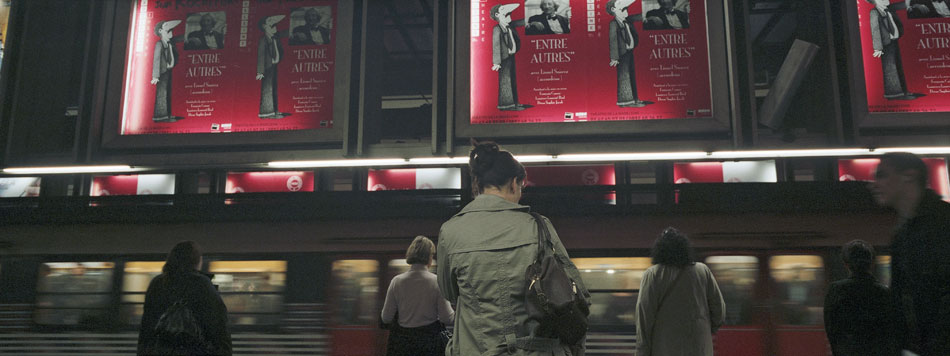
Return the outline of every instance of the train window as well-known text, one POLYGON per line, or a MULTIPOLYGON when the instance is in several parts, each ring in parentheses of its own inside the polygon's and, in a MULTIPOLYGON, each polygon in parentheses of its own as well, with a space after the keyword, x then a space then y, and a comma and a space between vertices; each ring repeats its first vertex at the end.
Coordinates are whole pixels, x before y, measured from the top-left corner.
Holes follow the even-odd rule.
MULTIPOLYGON (((406 263, 406 258, 400 259, 394 259, 389 261, 388 266, 388 275, 390 279, 397 275, 409 271, 410 265, 406 263)), ((437 267, 436 262, 434 259, 432 265, 428 268, 429 272, 436 273, 437 267)))
POLYGON ((124 323, 131 325, 136 325, 140 324, 144 306, 145 293, 152 279, 161 273, 165 262, 163 261, 140 261, 138 262, 125 262, 124 269, 121 302, 121 317, 124 323))
POLYGON ((880 282, 885 285, 890 285, 891 275, 891 256, 887 255, 882 255, 875 258, 875 269, 876 275, 880 282))
POLYGON ((822 257, 811 255, 781 255, 770 257, 770 274, 775 283, 776 291, 777 311, 782 324, 789 325, 823 325, 824 271, 822 257))
POLYGON ((214 261, 209 264, 209 272, 214 274, 213 283, 217 285, 222 298, 228 309, 230 323, 238 325, 270 325, 279 324, 285 286, 287 265, 286 261, 273 260, 263 261, 214 261))
POLYGON ((56 262, 40 264, 34 320, 37 324, 54 325, 95 325, 104 323, 106 310, 110 303, 113 271, 114 264, 110 262, 56 262))
POLYGON ((758 258, 751 256, 713 256, 706 258, 705 262, 714 274, 726 305, 726 325, 745 325, 752 324, 752 301, 754 297, 754 287, 757 278, 758 258))
POLYGON ((633 257, 631 258, 576 258, 572 259, 579 270, 592 298, 591 303, 589 321, 594 326, 600 325, 607 326, 627 326, 632 328, 635 324, 635 311, 637 294, 644 271, 651 266, 651 258, 641 257, 633 257))
POLYGON ((368 325, 376 323, 380 317, 376 308, 378 291, 378 275, 379 263, 375 260, 336 260, 332 266, 332 272, 336 286, 337 298, 336 300, 339 304, 335 321, 340 325, 368 325))

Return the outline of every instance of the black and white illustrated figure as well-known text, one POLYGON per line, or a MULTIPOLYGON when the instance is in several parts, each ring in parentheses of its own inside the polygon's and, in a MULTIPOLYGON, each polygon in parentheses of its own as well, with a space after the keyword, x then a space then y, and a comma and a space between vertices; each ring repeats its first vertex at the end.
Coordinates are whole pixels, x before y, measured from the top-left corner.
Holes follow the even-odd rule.
POLYGON ((193 13, 189 15, 186 23, 187 39, 184 46, 184 50, 207 50, 220 49, 224 48, 224 41, 225 13, 222 11, 216 12, 193 13), (198 28, 195 28, 196 23, 198 28))
POLYGON ((492 70, 498 72, 498 102, 497 109, 505 111, 519 111, 533 106, 519 103, 518 96, 515 56, 521 47, 521 40, 515 29, 525 25, 524 19, 512 21, 510 14, 520 5, 515 3, 496 5, 490 10, 490 17, 499 23, 492 30, 492 70))
POLYGON ((654 0, 652 1, 644 0, 643 4, 645 16, 643 22, 643 26, 644 30, 670 30, 685 29, 689 28, 689 0, 654 0), (658 8, 651 8, 652 2, 659 6, 658 8))
POLYGON ((950 18, 950 1, 944 0, 906 0, 907 3, 908 19, 931 18, 950 18))
POLYGON ((178 55, 175 45, 175 39, 173 36, 172 29, 182 22, 180 20, 160 21, 155 28, 155 34, 161 39, 155 43, 153 55, 153 66, 151 84, 156 86, 153 119, 154 122, 174 122, 183 118, 174 116, 171 111, 172 71, 178 61, 178 55))
POLYGON ((327 6, 309 7, 296 9, 291 12, 291 26, 293 29, 289 43, 291 45, 322 45, 331 43, 331 21, 330 8, 327 6), (303 24, 298 25, 297 18, 302 18, 303 24))
POLYGON ((884 90, 884 97, 889 100, 913 100, 919 96, 908 92, 898 43, 904 32, 902 24, 894 10, 890 8, 889 0, 866 0, 876 6, 869 12, 869 21, 873 46, 873 57, 881 59, 884 90))
POLYGON ((609 66, 616 67, 617 75, 617 106, 622 107, 643 107, 650 103, 638 99, 634 58, 633 52, 639 43, 639 37, 633 26, 632 20, 628 15, 627 8, 637 0, 609 0, 606 5, 606 10, 610 15, 614 16, 614 20, 609 22, 609 37, 610 59, 609 66))
MULTIPOLYGON (((555 0, 541 0, 537 6, 541 12, 537 14, 530 16, 525 30, 527 35, 541 35, 564 34, 570 33, 570 7, 568 2, 562 3, 555 0)), ((529 10, 536 1, 528 0, 525 7, 529 10)))
POLYGON ((276 15, 263 18, 259 23, 263 34, 258 44, 257 69, 256 79, 261 81, 261 91, 260 108, 258 117, 262 119, 281 119, 292 114, 279 112, 278 107, 277 79, 278 65, 283 58, 284 54, 280 42, 280 37, 275 26, 287 16, 284 15, 276 15))

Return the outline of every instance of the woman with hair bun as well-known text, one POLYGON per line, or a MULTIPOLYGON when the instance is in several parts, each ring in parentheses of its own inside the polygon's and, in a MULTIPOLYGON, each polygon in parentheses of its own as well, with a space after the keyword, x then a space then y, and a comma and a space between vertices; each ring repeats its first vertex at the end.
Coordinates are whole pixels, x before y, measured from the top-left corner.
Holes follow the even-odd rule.
MULTIPOLYGON (((539 238, 537 225, 527 206, 519 205, 526 176, 525 168, 507 151, 501 150, 497 144, 491 142, 475 143, 469 162, 474 200, 443 225, 439 236, 438 253, 439 258, 438 273, 439 288, 446 299, 456 304, 454 335, 446 350, 446 356, 470 355, 583 355, 583 340, 577 345, 562 345, 559 339, 539 336, 537 332, 539 322, 528 317, 525 297, 526 269, 536 258, 539 238)), ((544 218, 556 256, 589 305, 590 296, 581 278, 549 220, 544 218)))
POLYGON ((688 237, 673 227, 667 227, 656 241, 652 250, 652 266, 645 271, 642 278, 636 309, 638 356, 713 356, 712 336, 725 321, 725 303, 717 283, 710 269, 703 263, 694 262, 688 237))

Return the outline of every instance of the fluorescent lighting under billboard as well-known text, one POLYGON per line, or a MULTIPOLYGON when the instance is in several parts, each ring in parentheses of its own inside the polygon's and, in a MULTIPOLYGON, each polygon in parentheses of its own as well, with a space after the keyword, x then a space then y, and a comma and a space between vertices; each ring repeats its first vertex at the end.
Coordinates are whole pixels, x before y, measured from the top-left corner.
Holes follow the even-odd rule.
POLYGON ((269 167, 282 168, 309 168, 332 167, 352 167, 375 166, 384 166, 405 165, 410 164, 408 159, 350 159, 348 160, 325 160, 303 161, 275 161, 267 163, 269 167))
POLYGON ((89 173, 112 173, 131 172, 137 170, 132 167, 127 165, 105 165, 101 166, 69 166, 47 167, 18 167, 4 168, 2 173, 13 174, 66 174, 89 173))

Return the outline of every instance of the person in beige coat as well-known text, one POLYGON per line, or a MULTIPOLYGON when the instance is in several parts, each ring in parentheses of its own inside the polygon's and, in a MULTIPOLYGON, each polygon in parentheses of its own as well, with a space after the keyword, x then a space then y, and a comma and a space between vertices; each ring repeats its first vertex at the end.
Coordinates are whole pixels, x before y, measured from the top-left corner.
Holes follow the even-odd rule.
POLYGON ((712 334, 724 323, 725 311, 726 306, 716 281, 708 267, 702 263, 693 262, 688 238, 673 227, 666 229, 656 241, 652 253, 653 265, 644 272, 637 301, 636 317, 638 356, 713 356, 712 334))

